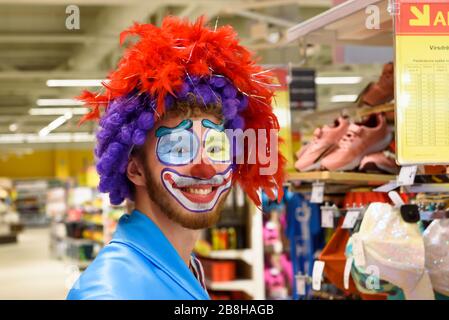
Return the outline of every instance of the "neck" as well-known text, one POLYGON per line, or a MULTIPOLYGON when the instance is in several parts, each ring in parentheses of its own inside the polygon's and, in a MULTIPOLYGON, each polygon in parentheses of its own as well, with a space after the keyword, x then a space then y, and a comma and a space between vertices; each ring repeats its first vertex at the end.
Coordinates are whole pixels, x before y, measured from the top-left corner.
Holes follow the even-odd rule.
POLYGON ((147 216, 156 224, 178 253, 185 263, 189 266, 190 264, 190 258, 195 244, 200 234, 200 230, 193 230, 185 228, 179 224, 172 221, 167 216, 148 196, 140 197, 136 195, 136 209, 138 210, 147 216))

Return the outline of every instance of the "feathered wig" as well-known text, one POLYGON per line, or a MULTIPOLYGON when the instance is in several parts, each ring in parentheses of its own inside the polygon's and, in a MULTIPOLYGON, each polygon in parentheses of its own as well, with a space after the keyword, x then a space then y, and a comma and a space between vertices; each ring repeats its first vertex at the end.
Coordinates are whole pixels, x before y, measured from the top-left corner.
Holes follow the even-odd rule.
MULTIPOLYGON (((235 31, 229 26, 211 29, 206 26, 202 17, 193 23, 174 17, 165 17, 160 28, 150 24, 135 24, 120 34, 121 45, 128 36, 139 36, 139 40, 127 48, 117 67, 103 83, 102 93, 84 91, 78 98, 90 107, 91 111, 82 118, 81 122, 99 119, 100 129, 97 134, 97 145, 95 151, 97 159, 97 170, 100 176, 99 191, 108 192, 112 204, 119 204, 126 198, 130 198, 131 183, 126 176, 126 168, 131 147, 142 145, 145 141, 147 132, 152 128, 154 124, 175 101, 189 100, 193 95, 197 102, 206 104, 221 103, 226 128, 265 130, 269 147, 270 143, 270 129, 279 130, 279 124, 271 106, 273 94, 271 74, 256 64, 251 53, 239 44, 235 31)), ((235 164, 234 179, 255 203, 260 207, 260 198, 257 192, 262 189, 271 199, 281 199, 283 195, 282 183, 285 158, 278 152, 277 157, 278 165, 277 172, 273 175, 260 175, 260 169, 269 166, 260 163, 257 153, 257 145, 245 144, 244 149, 245 155, 256 154, 256 163, 235 164)))

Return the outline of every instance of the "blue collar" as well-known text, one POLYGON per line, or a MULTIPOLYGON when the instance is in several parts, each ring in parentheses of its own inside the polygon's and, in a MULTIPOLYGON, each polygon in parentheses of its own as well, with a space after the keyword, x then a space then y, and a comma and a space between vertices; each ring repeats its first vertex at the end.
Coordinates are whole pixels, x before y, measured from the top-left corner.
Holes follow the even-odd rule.
POLYGON ((117 229, 111 242, 122 243, 134 248, 151 261, 177 283, 194 297, 198 299, 209 299, 207 294, 186 264, 182 259, 176 250, 158 227, 150 218, 138 210, 134 210, 131 214, 126 214, 121 217, 118 224, 117 229))

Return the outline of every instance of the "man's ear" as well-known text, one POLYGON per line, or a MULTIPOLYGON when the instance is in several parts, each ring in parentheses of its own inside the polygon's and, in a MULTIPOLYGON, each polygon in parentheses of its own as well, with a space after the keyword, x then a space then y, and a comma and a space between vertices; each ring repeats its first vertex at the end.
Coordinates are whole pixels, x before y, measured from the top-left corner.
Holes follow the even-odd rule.
POLYGON ((145 186, 146 184, 145 176, 144 174, 143 167, 140 161, 134 157, 131 157, 128 163, 127 170, 127 176, 129 180, 137 186, 145 186))

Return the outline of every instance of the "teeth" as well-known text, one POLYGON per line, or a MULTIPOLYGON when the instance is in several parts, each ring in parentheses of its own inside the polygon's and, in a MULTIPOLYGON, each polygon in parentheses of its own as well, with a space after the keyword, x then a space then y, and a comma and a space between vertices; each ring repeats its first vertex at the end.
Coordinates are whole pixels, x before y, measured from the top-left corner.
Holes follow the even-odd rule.
POLYGON ((206 195, 212 192, 212 188, 202 189, 191 188, 187 188, 187 192, 194 194, 206 195))

